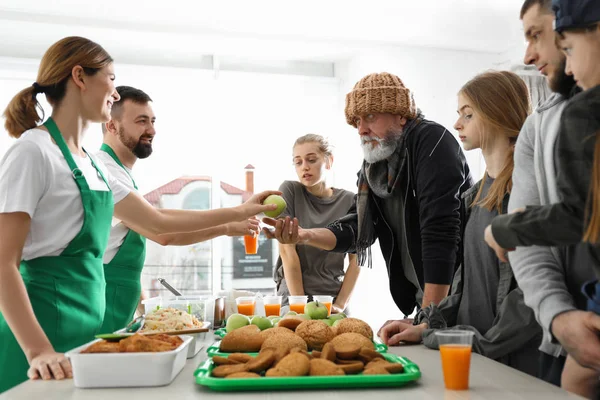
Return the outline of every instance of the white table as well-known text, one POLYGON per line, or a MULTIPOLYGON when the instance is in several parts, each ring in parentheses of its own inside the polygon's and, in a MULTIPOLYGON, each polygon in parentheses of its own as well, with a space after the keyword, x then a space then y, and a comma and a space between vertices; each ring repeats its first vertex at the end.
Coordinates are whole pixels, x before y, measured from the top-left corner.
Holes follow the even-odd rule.
MULTIPOLYGON (((422 378, 415 384, 400 388, 388 389, 365 389, 310 391, 252 392, 214 392, 195 384, 193 374, 199 364, 206 359, 205 348, 194 358, 189 360, 183 370, 169 386, 150 388, 94 389, 78 389, 74 387, 72 380, 60 381, 28 381, 0 395, 0 400, 55 400, 88 400, 92 399, 125 400, 150 400, 223 399, 236 398, 245 400, 268 399, 304 400, 314 398, 321 400, 335 399, 354 400, 388 399, 442 399, 446 400, 463 399, 471 400, 484 399, 496 399, 500 400, 517 399, 531 400, 536 399, 574 399, 580 397, 567 393, 561 389, 477 354, 473 354, 471 366, 470 391, 446 391, 444 388, 439 352, 420 346, 391 347, 389 352, 407 357, 421 367, 422 378)), ((206 342, 206 347, 213 342, 212 338, 206 342)))

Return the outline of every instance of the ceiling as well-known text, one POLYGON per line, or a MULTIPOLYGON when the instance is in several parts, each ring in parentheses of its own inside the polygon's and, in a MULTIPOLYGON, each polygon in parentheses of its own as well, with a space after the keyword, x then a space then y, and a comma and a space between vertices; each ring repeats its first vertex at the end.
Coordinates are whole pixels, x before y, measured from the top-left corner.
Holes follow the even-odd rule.
POLYGON ((0 56, 39 58, 50 44, 63 36, 72 35, 86 36, 101 43, 114 56, 131 61, 191 65, 201 62, 203 56, 209 54, 233 55, 282 60, 336 61, 350 56, 361 49, 377 46, 409 45, 494 53, 510 51, 522 36, 518 13, 523 0, 405 0, 307 0, 292 2, 277 0, 221 0, 217 1, 187 0, 156 1, 105 0, 97 2, 85 2, 78 0, 2 0, 0 7, 0 56))

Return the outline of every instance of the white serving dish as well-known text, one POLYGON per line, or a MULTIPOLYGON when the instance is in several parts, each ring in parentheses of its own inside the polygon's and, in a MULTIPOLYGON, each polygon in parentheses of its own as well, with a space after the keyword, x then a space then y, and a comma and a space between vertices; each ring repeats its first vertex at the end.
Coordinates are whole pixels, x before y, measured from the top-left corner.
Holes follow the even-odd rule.
POLYGON ((99 339, 69 351, 65 354, 70 360, 73 371, 73 378, 75 386, 79 388, 139 387, 163 386, 170 384, 181 371, 185 365, 189 346, 193 339, 191 335, 179 335, 183 340, 183 344, 173 351, 150 353, 112 353, 80 354, 84 350, 99 339))
MULTIPOLYGON (((205 339, 208 332, 199 332, 195 333, 181 333, 183 334, 191 336, 193 339, 188 348, 187 359, 195 357, 199 353, 203 346, 203 342, 205 339)), ((207 328, 208 330, 212 323, 204 321, 202 328, 207 328)), ((125 332, 125 328, 121 329, 113 333, 124 334, 125 332)), ((158 334, 159 332, 155 332, 158 334)))
MULTIPOLYGON (((187 359, 192 358, 196 356, 204 346, 203 342, 206 338, 207 332, 199 332, 197 333, 190 333, 189 335, 193 337, 193 339, 188 348, 187 359)), ((210 322, 203 322, 203 328, 210 328, 210 322)))

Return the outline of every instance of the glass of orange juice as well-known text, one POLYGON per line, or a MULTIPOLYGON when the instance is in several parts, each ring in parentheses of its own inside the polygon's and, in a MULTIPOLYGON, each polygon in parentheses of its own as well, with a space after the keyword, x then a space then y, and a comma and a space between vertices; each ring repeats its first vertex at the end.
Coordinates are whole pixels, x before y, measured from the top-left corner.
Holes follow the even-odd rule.
POLYGON ((253 316, 255 313, 255 304, 256 300, 255 297, 239 297, 235 299, 237 305, 238 313, 241 314, 248 316, 253 316))
POLYGON ((472 343, 474 333, 470 331, 460 330, 448 330, 444 331, 439 331, 435 332, 438 339, 445 385, 446 389, 453 390, 467 390, 469 386, 469 378, 472 343))
POLYGON ((328 311, 328 316, 332 315, 331 314, 331 309, 333 300, 333 296, 323 295, 315 295, 314 297, 313 295, 313 300, 323 304, 325 305, 328 311))
POLYGON ((294 311, 298 314, 303 314, 304 312, 305 304, 306 306, 308 296, 304 295, 302 296, 288 296, 289 306, 290 311, 294 311))
POLYGON ((252 235, 245 235, 244 237, 244 241, 245 253, 248 254, 257 254, 258 248, 258 234, 254 234, 252 235))
POLYGON ((265 316, 280 316, 281 310, 281 306, 282 296, 264 296, 263 299, 265 311, 265 316))

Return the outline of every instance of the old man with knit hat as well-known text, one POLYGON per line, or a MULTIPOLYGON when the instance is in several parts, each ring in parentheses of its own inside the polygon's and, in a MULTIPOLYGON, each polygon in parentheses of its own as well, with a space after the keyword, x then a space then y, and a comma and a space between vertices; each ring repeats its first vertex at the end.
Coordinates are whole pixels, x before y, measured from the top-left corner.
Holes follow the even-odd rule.
POLYGON ((277 229, 266 234, 286 244, 304 244, 335 252, 357 253, 359 264, 371 266, 370 246, 378 239, 388 272, 390 291, 397 306, 406 315, 410 315, 416 307, 425 307, 432 302, 437 304, 447 295, 456 267, 461 262, 460 243, 462 234, 461 195, 473 184, 466 160, 456 139, 442 126, 425 118, 416 105, 411 92, 397 76, 387 73, 375 73, 362 78, 346 96, 345 114, 347 123, 357 128, 365 159, 358 175, 358 192, 355 203, 346 216, 322 229, 302 229, 296 220, 264 220, 277 229))

